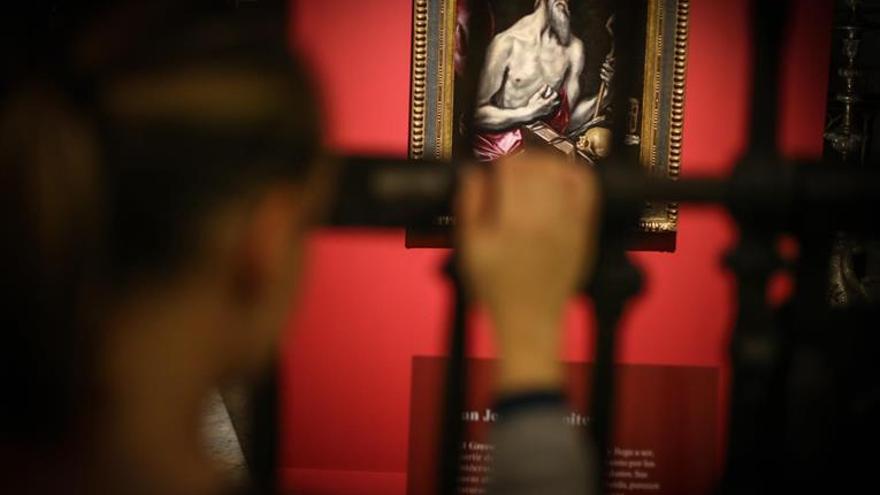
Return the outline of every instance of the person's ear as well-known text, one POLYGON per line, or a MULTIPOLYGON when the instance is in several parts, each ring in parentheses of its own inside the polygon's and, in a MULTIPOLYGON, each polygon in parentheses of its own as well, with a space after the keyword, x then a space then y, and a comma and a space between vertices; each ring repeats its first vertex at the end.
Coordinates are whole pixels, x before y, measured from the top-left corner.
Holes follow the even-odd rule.
POLYGON ((311 225, 320 224, 326 217, 332 208, 332 204, 337 192, 337 185, 340 174, 340 163, 336 160, 325 155, 320 155, 313 163, 301 189, 302 211, 304 216, 303 221, 303 227, 307 228, 311 225))
POLYGON ((301 193, 301 188, 294 185, 272 186, 261 192, 251 205, 240 231, 240 242, 234 262, 235 278, 235 291, 239 297, 248 302, 265 297, 282 286, 289 284, 291 276, 298 266, 304 235, 310 222, 308 208, 301 193))

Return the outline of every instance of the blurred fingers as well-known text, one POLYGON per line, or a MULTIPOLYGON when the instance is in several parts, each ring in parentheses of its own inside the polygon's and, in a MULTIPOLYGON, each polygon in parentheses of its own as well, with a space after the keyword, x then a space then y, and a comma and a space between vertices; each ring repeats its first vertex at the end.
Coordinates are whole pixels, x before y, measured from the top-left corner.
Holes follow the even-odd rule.
POLYGON ((461 170, 459 189, 456 202, 456 215, 459 229, 463 235, 468 235, 486 223, 488 197, 486 172, 475 167, 467 167, 461 170))

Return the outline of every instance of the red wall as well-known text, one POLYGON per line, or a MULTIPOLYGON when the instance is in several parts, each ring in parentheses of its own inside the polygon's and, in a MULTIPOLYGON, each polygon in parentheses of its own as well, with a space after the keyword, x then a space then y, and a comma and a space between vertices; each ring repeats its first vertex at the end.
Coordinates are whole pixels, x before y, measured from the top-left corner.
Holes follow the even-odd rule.
MULTIPOLYGON (((445 254, 438 250, 405 250, 401 231, 381 232, 320 232, 312 241, 312 261, 298 315, 293 317, 285 344, 282 389, 282 476, 285 488, 308 494, 401 494, 405 491, 411 356, 442 354, 448 296, 437 269, 445 254)), ((329 144, 343 150, 407 153, 411 0, 300 0, 294 11, 294 38, 318 74, 328 115, 329 144)), ((633 363, 718 366, 724 371, 727 333, 734 309, 730 277, 722 269, 720 257, 736 236, 730 221, 722 211, 683 208, 676 254, 640 253, 635 256, 647 274, 647 287, 626 318, 622 334, 622 361, 633 363)), ((751 56, 745 0, 692 2, 685 127, 683 174, 725 174, 745 146, 751 56)), ((784 150, 793 156, 816 156, 820 151, 824 115, 831 13, 829 0, 802 0, 797 2, 784 70, 781 131, 784 150)), ((588 318, 584 309, 574 309, 570 318, 566 354, 569 359, 585 359, 589 341, 576 324, 588 318)), ((491 355, 491 342, 482 334, 474 348, 477 355, 491 355)))

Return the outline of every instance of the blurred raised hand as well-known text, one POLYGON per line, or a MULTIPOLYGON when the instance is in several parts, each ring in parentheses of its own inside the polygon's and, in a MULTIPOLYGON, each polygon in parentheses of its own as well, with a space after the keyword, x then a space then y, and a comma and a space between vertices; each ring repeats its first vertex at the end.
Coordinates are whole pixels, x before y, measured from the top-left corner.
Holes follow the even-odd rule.
POLYGON ((457 238, 461 251, 460 267, 473 298, 487 309, 495 327, 501 359, 498 387, 504 392, 562 386, 558 352, 564 307, 592 272, 596 254, 599 201, 597 181, 590 169, 549 155, 534 153, 521 153, 486 169, 473 169, 463 173, 461 189, 457 202, 457 238))

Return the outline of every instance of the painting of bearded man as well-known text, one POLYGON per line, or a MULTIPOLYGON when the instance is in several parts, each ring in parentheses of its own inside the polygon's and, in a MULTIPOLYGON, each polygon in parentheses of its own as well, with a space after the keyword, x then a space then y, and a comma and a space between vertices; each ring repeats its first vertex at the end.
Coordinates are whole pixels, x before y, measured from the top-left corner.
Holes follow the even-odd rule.
MULTIPOLYGON (((414 159, 451 160, 453 153, 493 165, 526 148, 543 148, 564 154, 580 164, 602 168, 624 160, 636 160, 654 175, 677 178, 681 163, 689 0, 641 0, 622 2, 615 0, 413 0, 413 32, 409 154, 414 159)), ((644 204, 636 246, 640 249, 674 251, 678 209, 675 203, 658 201, 644 204)), ((450 215, 437 215, 431 225, 418 225, 408 230, 407 247, 447 247, 448 232, 455 219, 450 215)))
MULTIPOLYGON (((519 150, 523 143, 523 126, 538 121, 543 122, 558 133, 575 140, 587 130, 607 123, 613 74, 613 51, 609 50, 602 58, 602 65, 592 72, 586 71, 587 45, 602 37, 606 38, 594 44, 607 46, 611 39, 612 14, 608 14, 605 25, 608 29, 592 39, 580 37, 585 29, 573 33, 572 14, 569 0, 537 0, 532 10, 514 20, 510 26, 494 35, 488 46, 484 67, 479 82, 474 124, 476 131, 474 151, 478 160, 493 161, 519 150), (596 88, 594 94, 586 94, 591 82, 596 88)), ((458 4, 461 11, 468 10, 464 2, 458 4)), ((593 8, 592 14, 599 15, 601 9, 593 8)))

